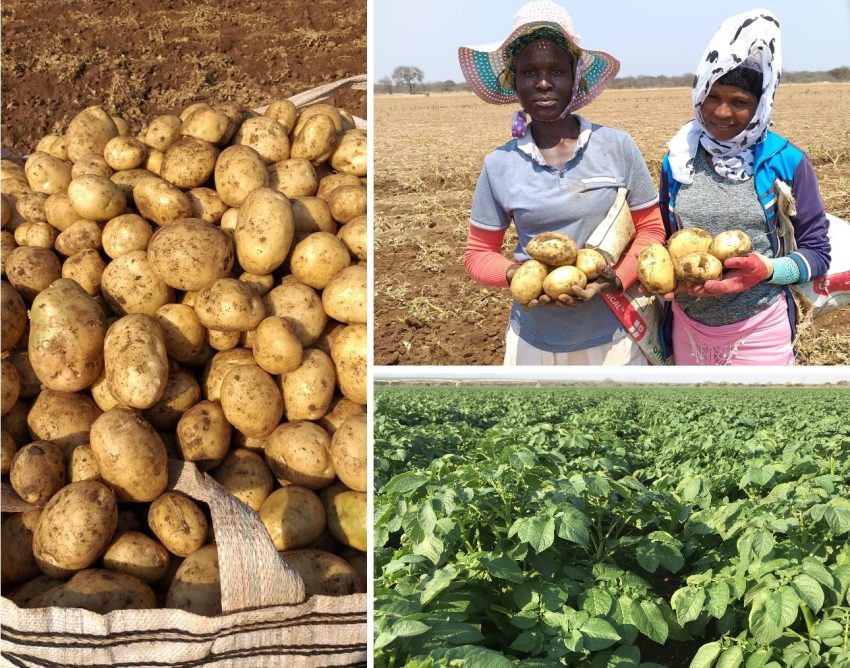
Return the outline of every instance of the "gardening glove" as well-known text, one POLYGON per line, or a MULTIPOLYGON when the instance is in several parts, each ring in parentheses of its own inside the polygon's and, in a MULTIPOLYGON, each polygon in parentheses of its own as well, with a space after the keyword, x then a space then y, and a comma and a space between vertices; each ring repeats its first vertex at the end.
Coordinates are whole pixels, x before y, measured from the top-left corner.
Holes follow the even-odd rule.
POLYGON ((711 296, 744 292, 767 279, 773 274, 772 263, 770 259, 757 253, 751 253, 746 256, 728 258, 724 263, 724 268, 730 270, 721 280, 709 280, 701 285, 691 286, 688 290, 690 294, 697 296, 711 296))

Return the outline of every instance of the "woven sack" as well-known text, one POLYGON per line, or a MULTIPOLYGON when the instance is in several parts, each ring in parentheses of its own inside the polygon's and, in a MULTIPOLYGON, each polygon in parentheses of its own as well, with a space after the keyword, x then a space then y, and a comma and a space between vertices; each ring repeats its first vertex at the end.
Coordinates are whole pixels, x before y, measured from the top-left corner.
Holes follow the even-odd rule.
MULTIPOLYGON (((365 666, 367 645, 367 601, 365 593, 338 597, 314 596, 305 601, 304 586, 299 574, 278 554, 259 516, 191 462, 170 461, 168 487, 209 505, 218 552, 223 614, 210 618, 176 609, 120 610, 103 615, 77 608, 50 608, 22 609, 5 597, 0 600, 0 665, 39 668, 131 668, 232 668, 365 666)), ((366 76, 360 75, 315 88, 289 98, 298 108, 325 99, 342 87, 365 88, 366 76)), ((2 512, 23 512, 37 507, 22 501, 5 482, 2 486, 2 512)), ((354 117, 358 127, 365 127, 365 121, 354 117)))

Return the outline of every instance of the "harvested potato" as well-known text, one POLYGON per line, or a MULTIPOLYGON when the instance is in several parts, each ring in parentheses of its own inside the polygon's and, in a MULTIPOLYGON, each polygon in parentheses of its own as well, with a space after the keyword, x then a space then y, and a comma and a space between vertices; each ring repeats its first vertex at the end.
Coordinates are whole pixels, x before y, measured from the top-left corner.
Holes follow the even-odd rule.
POLYGON ((25 166, 25 172, 28 184, 35 193, 43 193, 47 195, 62 193, 66 192, 71 181, 71 163, 53 156, 47 153, 37 151, 28 157, 25 166))
POLYGON ((178 556, 185 557, 200 549, 206 542, 209 528, 206 516, 198 504, 187 496, 179 492, 170 491, 162 494, 151 503, 148 513, 148 524, 155 535, 168 551, 178 556))
POLYGON ((233 367, 222 379, 220 390, 221 398, 221 406, 227 420, 233 427, 249 437, 263 438, 271 434, 280 421, 284 411, 283 399, 273 377, 256 364, 233 367))
POLYGON ((367 173, 368 160, 366 131, 359 129, 350 129, 343 134, 336 148, 330 158, 330 164, 337 172, 350 174, 360 177, 365 177, 367 173))
POLYGON ((21 383, 20 374, 15 366, 8 359, 2 358, 2 382, 0 382, 0 391, 2 394, 2 410, 0 410, 0 414, 5 415, 14 405, 17 401, 20 393, 20 387, 21 383))
POLYGON ((246 448, 236 448, 230 452, 218 467, 212 473, 214 479, 249 507, 258 512, 267 498, 274 489, 274 479, 270 470, 261 455, 246 448))
POLYGON ((694 252, 708 252, 713 239, 710 233, 702 229, 693 227, 678 230, 669 237, 666 243, 667 248, 674 265, 681 256, 694 252))
POLYGON ((268 166, 267 170, 268 178, 268 186, 290 198, 315 196, 319 186, 319 180, 314 165, 308 160, 291 158, 268 166))
POLYGON ((243 121, 233 138, 234 143, 251 147, 255 150, 266 164, 276 163, 290 158, 290 143, 288 131, 288 127, 282 124, 269 115, 250 118, 243 121))
POLYGON ((321 178, 316 195, 323 200, 327 200, 332 192, 338 187, 345 185, 363 187, 360 178, 352 174, 340 173, 333 173, 325 175, 321 178))
POLYGON ((328 201, 329 209, 333 218, 343 224, 347 223, 351 220, 359 216, 365 215, 367 211, 367 196, 365 188, 360 185, 342 185, 332 190, 328 196, 328 201))
POLYGON ((146 250, 153 233, 150 224, 141 216, 137 214, 123 214, 111 219, 107 222, 102 231, 101 240, 103 250, 112 259, 131 251, 146 250))
POLYGON ((517 269, 512 278, 510 284, 510 289, 512 297, 520 304, 525 305, 541 296, 543 292, 543 284, 548 272, 548 267, 540 261, 532 259, 525 262, 517 269))
POLYGON ((14 229, 13 237, 17 246, 34 246, 43 248, 52 249, 58 236, 57 230, 47 223, 26 220, 14 229))
POLYGON ((306 595, 310 597, 315 595, 332 596, 341 596, 355 593, 358 589, 359 583, 358 577, 352 566, 343 558, 325 551, 317 549, 304 548, 282 552, 281 556, 296 569, 304 582, 306 595))
POLYGON ((21 585, 9 594, 8 598, 21 608, 33 608, 32 601, 37 597, 48 590, 62 585, 64 581, 57 578, 51 578, 44 575, 41 575, 21 585))
POLYGON ((206 341, 206 329, 200 321, 193 307, 186 304, 164 304, 154 313, 154 318, 161 327, 168 357, 182 364, 193 365, 199 365, 205 363, 212 353, 206 341))
POLYGON ((664 294, 676 289, 676 278, 672 260, 668 251, 662 244, 652 243, 644 247, 638 255, 638 277, 641 283, 650 291, 664 294))
POLYGON ((291 203, 294 225, 294 238, 299 241, 313 232, 322 231, 336 233, 337 225, 332 217, 327 201, 319 197, 297 197, 291 199, 291 203))
POLYGON ((325 114, 316 114, 307 118, 303 123, 299 122, 294 131, 295 137, 291 147, 291 158, 300 159, 308 160, 314 164, 322 163, 330 157, 336 145, 338 128, 330 117, 325 114))
POLYGON ((3 546, 0 556, 0 578, 5 585, 35 578, 41 574, 32 550, 33 536, 42 512, 40 509, 26 512, 5 515, 2 521, 0 542, 3 546))
POLYGON ((119 136, 111 138, 104 148, 103 159, 110 168, 117 171, 135 169, 143 165, 148 155, 148 148, 144 143, 133 137, 119 135, 119 136))
POLYGON ((81 176, 90 175, 110 179, 114 172, 113 168, 109 166, 103 156, 91 153, 83 156, 74 163, 70 173, 73 180, 81 176))
POLYGON ((365 413, 349 417, 335 432, 330 445, 330 453, 336 475, 350 489, 363 492, 367 492, 367 456, 368 452, 367 435, 367 421, 365 413))
POLYGON ((261 187, 248 194, 240 206, 234 236, 235 248, 239 263, 246 271, 260 275, 269 274, 280 266, 288 255, 294 235, 294 222, 291 205, 286 197, 271 188, 261 187))
POLYGON ((181 415, 176 427, 177 441, 185 461, 205 462, 221 460, 227 453, 230 446, 231 436, 231 425, 227 420, 219 401, 202 400, 190 407, 181 415))
POLYGON ((106 614, 115 610, 130 609, 147 609, 156 607, 156 596, 149 586, 137 578, 127 574, 104 569, 86 569, 74 575, 70 580, 35 597, 30 601, 30 607, 83 608, 101 614, 106 614))
POLYGON ((120 500, 137 502, 152 501, 164 491, 168 481, 167 454, 162 438, 144 418, 134 411, 123 407, 115 407, 106 411, 93 423, 90 433, 90 445, 98 465, 102 480, 113 489, 120 500))
POLYGON ((67 194, 53 194, 48 197, 44 204, 45 215, 49 223, 58 230, 62 231, 68 227, 80 218, 73 206, 70 199, 67 194))
POLYGON ((75 162, 85 155, 90 153, 102 155, 109 140, 119 135, 118 128, 110 115, 101 106, 92 106, 82 111, 71 120, 66 133, 67 143, 67 152, 69 160, 75 162))
POLYGON ((308 347, 315 343, 321 335, 327 323, 327 315, 324 311, 321 299, 313 288, 292 277, 285 279, 262 298, 268 316, 277 316, 283 319, 289 328, 298 338, 303 347, 308 347))
POLYGON ((367 226, 367 220, 365 215, 360 215, 352 219, 341 227, 337 235, 347 248, 352 255, 362 262, 367 261, 368 249, 367 226))
POLYGON ((331 351, 333 361, 340 390, 349 399, 360 404, 366 404, 368 396, 367 377, 367 332, 365 324, 352 324, 346 326, 333 341, 331 351))
POLYGON ((322 301, 323 307, 328 316, 345 324, 358 323, 365 324, 367 320, 367 271, 364 265, 352 265, 342 269, 328 282, 322 293, 322 301))
POLYGON ((47 288, 52 283, 61 277, 61 261, 51 249, 28 246, 19 246, 8 253, 4 267, 7 279, 23 298, 31 302, 39 293, 47 288))
POLYGON ((205 327, 223 332, 239 332, 255 329, 266 316, 266 311, 263 300, 249 285, 237 279, 221 278, 210 283, 200 290, 195 297, 194 308, 201 322, 205 327))
POLYGON ((290 260, 292 274, 299 280, 307 285, 317 289, 324 289, 335 275, 350 264, 351 260, 350 254, 345 246, 335 235, 328 232, 317 232, 307 236, 294 247, 290 260))
POLYGON ((281 376, 280 381, 284 404, 285 413, 287 420, 316 420, 322 417, 327 411, 334 394, 336 375, 333 361, 326 353, 314 348, 307 348, 303 350, 302 362, 296 370, 281 376))
POLYGON ((330 405, 329 411, 320 419, 316 422, 320 425, 332 436, 341 425, 350 417, 354 415, 365 415, 365 406, 354 402, 340 395, 334 397, 330 405))
POLYGON ((26 306, 19 292, 4 279, 0 285, 0 347, 4 353, 14 347, 21 339, 27 326, 27 315, 26 306))
POLYGON ((180 131, 182 135, 194 137, 213 144, 223 143, 227 141, 227 137, 230 121, 226 114, 206 104, 199 104, 184 111, 182 127, 180 131))
POLYGON ((136 531, 117 532, 103 555, 103 567, 108 570, 133 576, 149 584, 159 580, 168 572, 169 560, 169 553, 162 544, 146 535, 136 531))
POLYGON ((575 261, 575 267, 583 273, 588 281, 593 281, 597 279, 601 273, 601 269, 608 264, 602 254, 595 249, 583 248, 578 250, 575 261))
POLYGON ((722 276, 723 266, 720 260, 707 252, 691 252, 680 256, 674 262, 674 270, 677 278, 691 284, 699 284, 711 279, 718 279, 722 276))
POLYGON ((189 198, 181 189, 161 178, 151 176, 151 177, 139 180, 133 187, 133 199, 139 213, 145 218, 161 226, 166 225, 177 219, 191 217, 192 207, 189 198))
POLYGON ((752 242, 749 236, 745 232, 738 230, 726 230, 715 235, 709 248, 707 251, 722 262, 731 257, 744 256, 751 252, 752 248, 752 242))
POLYGON ((168 376, 168 361, 163 332, 156 320, 144 314, 131 314, 118 319, 110 326, 103 343, 104 366, 110 393, 124 406, 141 409, 150 408, 160 400, 166 388, 168 376))
POLYGON ((558 267, 572 265, 575 261, 577 254, 577 248, 573 239, 567 235, 557 232, 546 232, 537 235, 528 242, 525 249, 529 256, 551 267, 558 267))
POLYGON ((293 102, 287 99, 275 100, 270 103, 263 114, 276 120, 285 127, 288 133, 294 128, 297 117, 297 111, 293 102))
POLYGON ((182 609, 199 615, 214 616, 221 613, 221 590, 217 546, 212 544, 203 547, 189 555, 180 565, 168 590, 164 607, 182 609))
POLYGON ((323 499, 327 515, 327 525, 332 535, 343 544, 364 552, 367 548, 366 520, 367 516, 367 495, 362 492, 347 490, 333 490, 323 499))
POLYGON ((74 482, 86 480, 93 480, 102 481, 96 459, 89 444, 83 444, 75 447, 72 452, 67 466, 68 472, 68 478, 70 482, 74 482))
POLYGON ((266 527, 277 550, 288 550, 307 546, 319 537, 326 524, 325 510, 320 499, 313 491, 301 486, 289 485, 278 489, 268 496, 259 511, 259 515, 266 527))
POLYGON ((109 178, 88 174, 72 179, 68 186, 67 193, 73 207, 80 217, 98 221, 106 221, 125 212, 127 200, 123 190, 109 178))
POLYGON ((87 393, 56 391, 45 388, 38 395, 27 416, 27 424, 30 432, 34 438, 54 443, 62 448, 67 456, 75 447, 89 442, 89 434, 92 424, 103 412, 87 393))
POLYGON ((225 148, 219 156, 214 169, 214 178, 217 192, 224 203, 232 207, 240 207, 249 193, 259 188, 263 188, 269 185, 270 177, 264 161, 256 151, 248 146, 235 145, 225 148))
POLYGON ((587 282, 587 278, 582 272, 572 265, 558 267, 548 274, 543 285, 544 292, 552 299, 557 299, 559 295, 566 294, 573 297, 572 288, 577 287, 584 288, 587 282))
POLYGON ((106 268, 106 264, 97 250, 93 249, 86 249, 68 257, 62 265, 62 277, 76 281, 91 297, 97 297, 101 295, 102 275, 106 268))
POLYGON ((217 228, 199 219, 182 218, 158 229, 151 238, 147 250, 147 255, 151 268, 164 283, 173 288, 186 291, 197 291, 215 280, 226 277, 230 274, 234 264, 234 245, 229 235, 217 228))
POLYGON ((11 463, 17 450, 15 439, 5 428, 0 431, 0 473, 6 474, 10 472, 11 468, 11 463))
POLYGON ((85 219, 79 219, 56 237, 55 246, 56 251, 67 257, 88 249, 99 250, 102 246, 102 227, 96 222, 85 219))
POLYGON ((143 314, 151 316, 163 305, 174 301, 174 290, 159 277, 151 264, 147 252, 140 250, 126 252, 112 260, 105 268, 101 277, 101 286, 102 294, 111 311, 119 315, 136 314, 143 314))
POLYGON ((329 486, 336 478, 330 450, 331 438, 324 429, 313 422, 298 420, 285 423, 277 427, 267 438, 264 449, 267 463, 273 475, 283 484, 294 484, 314 490, 329 486))
POLYGON ((303 345, 281 317, 269 316, 262 321, 255 331, 252 348, 254 358, 259 366, 270 374, 286 374, 295 370, 300 366, 303 355, 303 345))
POLYGON ((222 380, 233 367, 249 364, 255 364, 254 356, 250 350, 243 348, 238 348, 230 351, 222 351, 212 356, 205 366, 201 384, 204 395, 208 400, 215 401, 220 400, 220 390, 222 380))
POLYGON ((200 400, 201 392, 199 384, 192 373, 174 364, 169 370, 165 390, 156 404, 145 410, 143 414, 155 429, 165 432, 174 430, 183 414, 200 400))
POLYGON ((114 494, 108 487, 97 481, 71 482, 54 494, 43 510, 33 537, 33 552, 40 569, 48 576, 61 578, 88 567, 98 559, 110 541, 117 523, 117 508, 114 494))
POLYGON ((205 184, 213 174, 220 151, 213 143, 190 136, 184 136, 170 146, 164 153, 159 170, 159 174, 161 178, 179 188, 185 190, 199 187, 205 184))
POLYGON ((216 223, 221 220, 228 207, 221 199, 216 191, 212 189, 204 187, 198 187, 190 189, 186 194, 190 202, 192 209, 191 217, 200 219, 207 223, 216 223))
MULTIPOLYGON (((49 195, 45 193, 36 192, 20 196, 15 204, 15 208, 22 218, 27 221, 40 222, 47 222, 46 212, 44 207, 49 195)), ((4 204, 4 211, 7 211, 6 215, 11 219, 12 214, 11 205, 4 204)))
POLYGON ((10 483, 17 494, 25 501, 32 504, 39 505, 46 503, 58 490, 64 486, 66 479, 66 471, 64 454, 62 448, 55 444, 48 441, 35 441, 17 451, 12 461, 10 471, 10 483))
POLYGON ((142 141, 150 147, 161 152, 165 151, 175 142, 181 137, 180 130, 182 125, 182 121, 178 116, 172 115, 162 115, 153 118, 143 134, 142 141))

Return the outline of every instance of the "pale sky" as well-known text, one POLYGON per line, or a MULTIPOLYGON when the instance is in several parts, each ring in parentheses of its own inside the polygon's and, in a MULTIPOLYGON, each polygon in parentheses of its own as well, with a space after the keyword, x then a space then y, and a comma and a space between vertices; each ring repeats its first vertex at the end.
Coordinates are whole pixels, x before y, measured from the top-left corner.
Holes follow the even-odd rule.
MULTIPOLYGON (((620 76, 659 75, 674 76, 693 72, 710 38, 725 18, 753 8, 764 7, 776 13, 782 27, 784 70, 789 71, 821 71, 850 65, 850 0, 714 0, 710 3, 691 0, 601 0, 580 2, 565 0, 562 4, 570 13, 583 47, 610 52, 621 61, 620 76)), ((457 57, 457 47, 500 41, 509 34, 515 12, 525 0, 373 0, 370 5, 372 28, 369 44, 373 59, 369 69, 375 81, 390 75, 398 65, 416 66, 423 70, 426 81, 463 80, 457 57)))

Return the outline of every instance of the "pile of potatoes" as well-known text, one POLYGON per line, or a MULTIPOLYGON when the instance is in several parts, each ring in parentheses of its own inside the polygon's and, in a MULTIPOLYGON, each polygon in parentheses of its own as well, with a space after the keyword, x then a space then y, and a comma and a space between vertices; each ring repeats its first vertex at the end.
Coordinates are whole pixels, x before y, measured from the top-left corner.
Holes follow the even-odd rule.
POLYGON ((605 257, 598 250, 586 248, 578 249, 574 240, 567 235, 556 232, 546 232, 537 235, 528 242, 526 252, 532 259, 525 262, 517 269, 510 283, 510 289, 513 299, 524 306, 544 294, 554 300, 563 294, 572 295, 573 286, 584 288, 588 282, 596 279, 599 275, 599 267, 607 264, 605 257))
POLYGON ((277 550, 302 574, 308 595, 365 592, 366 569, 367 335, 366 134, 345 110, 321 103, 299 110, 284 99, 257 113, 232 104, 194 104, 178 115, 158 115, 136 134, 101 107, 86 108, 71 121, 64 134, 44 137, 25 161, 2 160, 2 479, 33 509, 2 516, 2 593, 24 607, 69 606, 104 612, 124 608, 175 607, 210 616, 221 612, 217 552, 208 507, 168 488, 168 459, 191 461, 260 515, 277 550))
POLYGON ((681 228, 672 234, 667 241, 666 246, 657 243, 648 245, 642 249, 638 256, 638 277, 642 285, 651 292, 666 293, 674 291, 680 281, 686 284, 701 284, 708 280, 721 278, 725 260, 731 257, 748 255, 752 248, 752 242, 747 234, 739 230, 727 230, 713 236, 702 228, 681 228))

